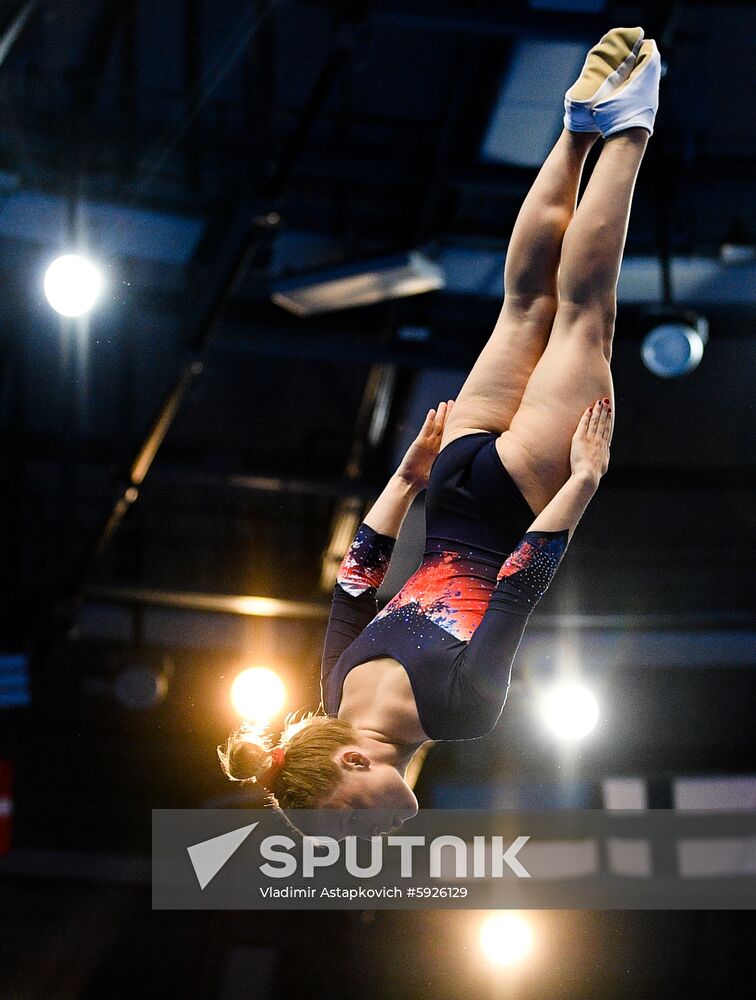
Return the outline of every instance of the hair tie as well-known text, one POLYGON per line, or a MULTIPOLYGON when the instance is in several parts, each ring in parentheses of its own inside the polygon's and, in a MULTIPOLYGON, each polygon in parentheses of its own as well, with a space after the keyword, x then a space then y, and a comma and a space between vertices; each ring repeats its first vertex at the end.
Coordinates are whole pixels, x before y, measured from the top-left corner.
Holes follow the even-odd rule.
POLYGON ((279 773, 284 763, 286 751, 284 747, 279 746, 270 751, 271 762, 259 779, 260 784, 269 788, 271 783, 279 773))

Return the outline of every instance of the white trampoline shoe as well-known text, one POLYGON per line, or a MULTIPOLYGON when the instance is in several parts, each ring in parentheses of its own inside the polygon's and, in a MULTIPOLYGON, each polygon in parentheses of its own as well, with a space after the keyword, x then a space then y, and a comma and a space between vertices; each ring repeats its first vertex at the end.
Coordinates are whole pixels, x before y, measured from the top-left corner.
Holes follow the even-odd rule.
POLYGON ((652 135, 659 99, 659 86, 661 75, 661 59, 654 39, 647 39, 642 45, 634 66, 628 78, 606 98, 594 104, 592 111, 594 121, 605 138, 623 130, 633 127, 643 127, 652 135))
POLYGON ((634 66, 643 41, 644 33, 641 27, 630 28, 615 28, 604 35, 597 45, 589 51, 578 79, 565 94, 565 106, 564 125, 570 132, 600 132, 591 112, 596 102, 608 97, 628 78, 634 66))

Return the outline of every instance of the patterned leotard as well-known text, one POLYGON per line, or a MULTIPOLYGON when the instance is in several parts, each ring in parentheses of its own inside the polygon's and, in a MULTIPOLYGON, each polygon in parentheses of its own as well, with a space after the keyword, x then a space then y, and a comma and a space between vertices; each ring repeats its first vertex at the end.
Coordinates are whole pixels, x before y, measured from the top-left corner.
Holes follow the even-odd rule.
POLYGON ((400 661, 409 676, 422 728, 432 740, 474 739, 492 730, 502 712, 510 680, 512 663, 530 613, 546 589, 566 549, 568 532, 524 532, 535 517, 495 454, 494 435, 473 434, 455 440, 441 452, 433 468, 426 501, 426 547, 420 567, 380 612, 375 597, 388 568, 395 540, 362 523, 341 565, 334 590, 321 671, 322 705, 328 714, 337 715, 345 676, 355 666, 386 655, 400 661))

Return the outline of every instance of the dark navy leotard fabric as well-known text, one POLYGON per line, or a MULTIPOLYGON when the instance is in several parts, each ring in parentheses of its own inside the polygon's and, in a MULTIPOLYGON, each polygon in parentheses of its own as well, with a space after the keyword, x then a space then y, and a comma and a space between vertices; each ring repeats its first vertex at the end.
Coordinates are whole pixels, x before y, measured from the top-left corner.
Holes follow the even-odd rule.
POLYGON ((433 465, 426 500, 426 545, 421 565, 389 603, 379 612, 375 594, 387 571, 395 540, 362 523, 339 569, 326 636, 321 675, 322 706, 329 715, 337 715, 345 676, 354 666, 382 656, 390 656, 401 662, 409 676, 422 728, 432 740, 474 739, 490 731, 501 715, 510 681, 512 663, 530 614, 550 582, 567 545, 568 532, 527 532, 535 517, 496 454, 494 434, 475 433, 458 438, 443 449, 433 465))

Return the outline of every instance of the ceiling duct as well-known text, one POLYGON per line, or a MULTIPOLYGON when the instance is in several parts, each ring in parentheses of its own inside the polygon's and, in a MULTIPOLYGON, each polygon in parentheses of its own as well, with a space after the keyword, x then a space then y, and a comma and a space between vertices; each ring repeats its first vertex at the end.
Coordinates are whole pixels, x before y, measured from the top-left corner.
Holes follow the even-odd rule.
POLYGON ((367 305, 398 298, 416 295, 443 288, 445 284, 444 270, 417 250, 385 258, 361 261, 279 280, 274 284, 271 297, 273 302, 298 316, 307 316, 367 305))

